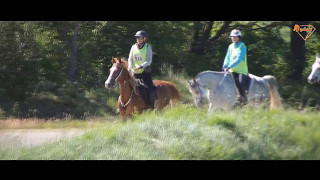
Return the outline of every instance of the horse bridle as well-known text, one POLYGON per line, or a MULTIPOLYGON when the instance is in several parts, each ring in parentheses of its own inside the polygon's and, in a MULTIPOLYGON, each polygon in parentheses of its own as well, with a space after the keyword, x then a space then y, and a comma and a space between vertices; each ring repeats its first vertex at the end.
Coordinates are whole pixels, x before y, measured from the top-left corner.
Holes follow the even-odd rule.
POLYGON ((112 86, 114 86, 117 82, 118 78, 121 76, 123 69, 123 67, 117 66, 116 67, 117 69, 115 70, 118 70, 118 68, 122 68, 121 69, 119 73, 115 78, 113 74, 111 77, 112 86))
POLYGON ((115 81, 116 83, 118 79, 121 75, 123 70, 123 67, 121 67, 121 70, 117 77, 116 76, 115 81))
MULTIPOLYGON (((125 108, 131 101, 134 90, 132 88, 132 91, 129 99, 127 103, 123 103, 123 101, 121 99, 121 94, 120 97, 120 103, 123 108, 125 108)), ((115 79, 115 83, 117 83, 118 78, 120 77, 122 73, 124 68, 122 67, 121 66, 121 71, 120 72, 115 79)))

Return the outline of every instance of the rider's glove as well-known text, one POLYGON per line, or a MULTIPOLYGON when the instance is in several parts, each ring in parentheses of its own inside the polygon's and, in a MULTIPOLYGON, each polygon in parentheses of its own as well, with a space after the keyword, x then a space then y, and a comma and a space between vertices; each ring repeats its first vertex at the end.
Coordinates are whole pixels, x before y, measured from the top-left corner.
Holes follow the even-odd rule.
POLYGON ((230 67, 225 67, 224 69, 224 73, 225 72, 229 71, 230 67))

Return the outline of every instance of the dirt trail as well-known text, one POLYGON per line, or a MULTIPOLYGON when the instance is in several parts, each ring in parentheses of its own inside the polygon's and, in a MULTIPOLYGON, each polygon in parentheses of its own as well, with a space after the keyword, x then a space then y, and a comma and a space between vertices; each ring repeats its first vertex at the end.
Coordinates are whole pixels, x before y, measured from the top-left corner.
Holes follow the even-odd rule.
POLYGON ((11 130, 0 130, 0 149, 12 148, 25 147, 29 147, 38 145, 43 144, 49 142, 53 142, 58 140, 62 138, 69 138, 78 136, 82 135, 85 131, 81 129, 13 129, 15 130, 9 129, 11 130))

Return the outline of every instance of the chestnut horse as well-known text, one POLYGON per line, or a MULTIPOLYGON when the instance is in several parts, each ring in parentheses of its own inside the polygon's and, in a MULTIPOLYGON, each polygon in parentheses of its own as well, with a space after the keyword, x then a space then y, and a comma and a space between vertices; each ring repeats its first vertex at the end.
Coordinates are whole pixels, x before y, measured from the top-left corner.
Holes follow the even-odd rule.
MULTIPOLYGON (((132 116, 133 112, 136 111, 140 113, 144 110, 149 108, 144 101, 138 89, 136 79, 128 69, 128 62, 121 58, 112 58, 113 65, 110 69, 110 73, 108 78, 105 82, 105 88, 111 88, 117 83, 119 83, 120 89, 120 94, 117 105, 120 111, 120 117, 128 117, 132 116)), ((179 93, 174 83, 166 81, 158 80, 153 80, 153 82, 156 87, 158 98, 155 103, 155 107, 160 110, 162 109, 170 103, 172 107, 178 102, 180 98, 179 93)))

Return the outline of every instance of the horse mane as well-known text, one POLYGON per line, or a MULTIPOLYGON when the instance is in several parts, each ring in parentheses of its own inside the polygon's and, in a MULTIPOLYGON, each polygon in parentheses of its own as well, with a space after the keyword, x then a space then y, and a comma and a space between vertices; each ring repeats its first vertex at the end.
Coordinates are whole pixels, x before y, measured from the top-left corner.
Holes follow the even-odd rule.
POLYGON ((216 73, 223 74, 223 72, 208 70, 200 72, 195 76, 194 80, 195 79, 200 78, 198 77, 204 74, 211 73, 216 73))
POLYGON ((119 63, 123 66, 122 67, 126 69, 129 77, 129 82, 133 89, 136 95, 137 94, 138 94, 137 88, 137 84, 136 79, 133 75, 128 68, 128 62, 126 58, 125 57, 121 57, 121 63, 119 63))
POLYGON ((126 68, 128 71, 128 62, 126 58, 124 57, 119 58, 117 59, 121 59, 121 63, 122 67, 126 68))

